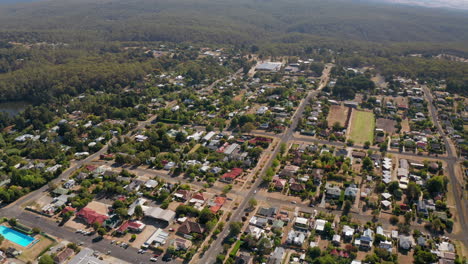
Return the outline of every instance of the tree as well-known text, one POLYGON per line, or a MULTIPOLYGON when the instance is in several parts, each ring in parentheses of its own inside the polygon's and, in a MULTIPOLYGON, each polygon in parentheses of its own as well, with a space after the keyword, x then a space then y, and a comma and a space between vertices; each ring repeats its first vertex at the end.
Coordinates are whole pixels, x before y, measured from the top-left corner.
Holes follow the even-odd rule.
POLYGON ((444 177, 442 176, 434 176, 427 181, 427 187, 428 191, 432 194, 437 194, 443 192, 445 189, 445 184, 444 177))
POLYGON ((414 255, 414 263, 416 264, 420 264, 433 263, 437 262, 438 257, 434 254, 433 253, 422 250, 418 250, 414 255))
POLYGON ((417 200, 418 200, 419 197, 421 192, 420 186, 418 185, 414 182, 409 182, 408 186, 406 190, 406 194, 409 201, 410 202, 417 200))
POLYGON ((135 208, 134 214, 136 216, 134 217, 141 218, 145 215, 144 214, 143 210, 141 206, 141 205, 137 205, 135 208))
POLYGON ((209 221, 213 220, 215 217, 214 213, 213 213, 207 208, 205 208, 201 210, 199 217, 199 222, 202 224, 204 224, 208 222, 209 221))
POLYGON ((32 230, 33 233, 38 234, 42 231, 37 227, 33 227, 32 230))
POLYGON ((346 200, 343 207, 343 215, 347 215, 349 212, 352 206, 352 203, 348 200, 346 200))
POLYGON ((96 232, 101 226, 101 224, 100 223, 96 221, 96 222, 93 223, 93 228, 96 232))
POLYGON ((46 254, 45 254, 40 258, 38 263, 41 264, 54 264, 54 260, 53 259, 50 255, 46 254))
POLYGON ((332 224, 330 222, 326 222, 328 223, 325 223, 324 230, 324 235, 328 238, 332 238, 335 233, 333 227, 332 229, 332 224))
POLYGON ((256 207, 258 203, 256 199, 255 198, 251 198, 249 201, 249 206, 250 208, 254 208, 256 207))
POLYGON ((372 160, 368 157, 367 156, 363 158, 362 168, 367 171, 371 171, 373 168, 373 164, 372 160))
POLYGON ((367 140, 364 144, 364 148, 368 149, 370 146, 372 144, 368 141, 367 140))
POLYGON ((227 185, 223 187, 223 192, 222 190, 223 194, 227 194, 232 188, 233 186, 230 184, 227 185))
POLYGON ((399 218, 397 216, 393 215, 389 218, 391 219, 389 220, 392 225, 394 225, 398 224, 399 220, 399 218))
POLYGON ((97 232, 100 236, 104 236, 107 232, 105 228, 103 227, 99 227, 101 228, 98 228, 97 232))
POLYGON ((245 123, 241 128, 241 131, 245 133, 249 133, 256 128, 255 125, 251 122, 247 122, 249 123, 245 123))
POLYGON ((307 251, 307 255, 312 259, 316 259, 316 258, 320 257, 321 253, 321 251, 319 247, 311 247, 311 248, 309 247, 307 251))
POLYGON ((0 246, 4 240, 5 239, 3 235, 0 235, 0 246))
POLYGON ((230 231, 229 236, 232 237, 236 237, 241 231, 243 225, 242 222, 231 222, 229 228, 230 226, 230 231))

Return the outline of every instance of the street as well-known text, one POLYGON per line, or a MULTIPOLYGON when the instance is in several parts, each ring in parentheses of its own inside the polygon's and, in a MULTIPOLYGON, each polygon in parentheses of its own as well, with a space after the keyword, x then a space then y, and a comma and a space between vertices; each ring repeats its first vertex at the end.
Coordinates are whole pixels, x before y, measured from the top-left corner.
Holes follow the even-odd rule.
MULTIPOLYGON (((320 84, 317 90, 310 91, 306 97, 302 100, 295 113, 290 126, 287 129, 282 135, 279 142, 263 168, 261 170, 259 175, 264 175, 267 169, 272 166, 273 161, 280 151, 281 145, 282 143, 286 143, 292 138, 294 131, 297 126, 299 119, 302 118, 306 104, 322 89, 327 85, 332 65, 327 64, 322 75, 320 84)), ((229 226, 230 223, 240 221, 248 205, 249 200, 256 195, 256 191, 262 183, 262 177, 259 177, 248 192, 243 196, 245 197, 236 211, 234 211, 229 221, 226 222, 225 226, 229 226)), ((205 263, 210 264, 215 262, 216 256, 222 252, 223 247, 222 242, 229 232, 229 228, 224 228, 222 232, 218 235, 216 240, 212 243, 210 248, 204 254, 199 263, 205 263)))

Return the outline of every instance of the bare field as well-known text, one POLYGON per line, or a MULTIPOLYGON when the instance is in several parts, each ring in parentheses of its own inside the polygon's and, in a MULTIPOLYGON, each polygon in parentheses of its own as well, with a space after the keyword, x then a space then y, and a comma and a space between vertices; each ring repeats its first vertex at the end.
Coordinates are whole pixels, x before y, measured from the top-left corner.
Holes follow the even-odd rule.
POLYGON ((343 126, 345 125, 349 108, 341 105, 332 105, 330 108, 330 110, 327 118, 328 122, 328 126, 331 127, 337 122, 338 122, 343 126))
POLYGON ((395 127, 396 123, 396 121, 394 120, 383 118, 378 118, 376 121, 376 128, 381 129, 382 129, 387 133, 391 134, 395 133, 396 129, 395 127))

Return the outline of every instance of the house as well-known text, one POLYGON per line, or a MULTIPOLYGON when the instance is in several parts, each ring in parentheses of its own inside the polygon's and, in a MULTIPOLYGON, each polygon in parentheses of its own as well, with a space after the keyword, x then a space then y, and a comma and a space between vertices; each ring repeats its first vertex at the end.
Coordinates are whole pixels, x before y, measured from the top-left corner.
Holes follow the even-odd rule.
POLYGON ((160 228, 158 228, 146 241, 141 247, 143 248, 147 248, 151 245, 159 246, 161 245, 165 245, 166 241, 169 236, 169 233, 160 228))
POLYGON ((205 201, 206 201, 204 196, 203 193, 197 193, 192 196, 193 197, 189 200, 189 204, 194 205, 197 209, 197 207, 201 208, 205 203, 205 201))
POLYGON ((296 231, 295 230, 291 230, 288 234, 286 242, 288 244, 299 246, 302 246, 306 238, 305 233, 296 231))
POLYGON ((145 217, 149 217, 158 220, 165 222, 170 223, 174 220, 175 216, 175 212, 171 210, 167 209, 163 209, 158 207, 154 207, 142 206, 142 207, 145 217))
POLYGON ((393 248, 392 242, 390 241, 380 241, 379 246, 379 248, 385 249, 391 253, 393 248))
POLYGON ((61 212, 62 215, 64 215, 68 213, 69 212, 70 212, 74 213, 76 210, 76 209, 70 206, 66 206, 61 212))
POLYGON ((268 259, 267 264, 281 264, 285 254, 285 249, 282 247, 276 247, 275 249, 268 259))
POLYGON ((201 226, 201 225, 195 222, 189 221, 185 221, 177 230, 177 232, 185 235, 189 235, 192 233, 203 234, 204 230, 201 226))
POLYGON ((337 151, 336 149, 336 154, 334 155, 338 156, 341 156, 346 157, 348 155, 348 151, 345 149, 338 149, 337 151))
POLYGON ((350 240, 354 235, 355 230, 349 226, 348 225, 344 225, 343 227, 342 234, 343 235, 345 239, 350 240))
POLYGON ((324 231, 325 225, 327 222, 327 221, 322 219, 318 219, 315 221, 314 228, 315 230, 320 232, 324 231))
POLYGON ((345 196, 355 198, 357 195, 360 189, 358 188, 354 185, 352 185, 348 186, 345 190, 345 196))
POLYGON ((297 217, 295 221, 294 226, 297 229, 299 229, 307 231, 309 230, 310 226, 309 220, 306 218, 301 217, 297 217))
POLYGON ((177 201, 182 201, 184 202, 190 199, 191 194, 190 191, 186 190, 178 190, 174 195, 175 199, 179 200, 177 201))
POLYGON ((357 151, 353 151, 352 153, 352 157, 354 158, 358 158, 362 159, 362 158, 366 157, 366 153, 365 152, 357 151))
POLYGON ((147 181, 146 181, 144 185, 145 187, 145 188, 149 189, 153 189, 153 188, 157 187, 158 183, 156 180, 151 179, 147 181))
POLYGON ((333 185, 329 183, 328 182, 325 188, 326 190, 326 196, 329 198, 336 198, 340 197, 341 193, 341 190, 339 186, 333 185))
POLYGON ((258 240, 265 232, 266 231, 256 226, 250 225, 249 225, 244 232, 245 234, 250 235, 256 239, 258 240))
POLYGON ((146 183, 144 181, 137 179, 133 179, 128 185, 124 187, 124 189, 130 192, 134 191, 138 192, 139 191, 141 186, 146 183))
POLYGON ((322 180, 324 176, 323 174, 324 170, 322 169, 313 169, 311 173, 312 177, 313 177, 314 183, 318 184, 321 183, 322 180))
POLYGON ((423 214, 424 216, 428 216, 429 212, 428 207, 427 209, 426 204, 424 200, 419 200, 417 203, 417 210, 418 212, 423 214))
POLYGON ((417 239, 417 245, 422 246, 420 247, 425 247, 427 245, 426 240, 423 236, 419 236, 417 239))
POLYGON ((282 62, 265 62, 260 64, 254 69, 257 71, 275 72, 276 72, 280 70, 283 64, 282 62))
POLYGON ((359 237, 361 238, 355 240, 355 245, 360 247, 362 248, 369 249, 373 246, 372 245, 374 238, 374 231, 368 228, 369 229, 364 230, 363 234, 359 237))
POLYGON ((344 104, 344 106, 352 108, 357 108, 359 104, 358 102, 352 101, 345 101, 344 104))
POLYGON ((224 149, 223 153, 228 156, 231 156, 240 150, 240 145, 236 143, 234 143, 228 146, 224 149))
POLYGON ((62 251, 54 257, 54 263, 59 264, 64 263, 74 254, 74 250, 70 248, 66 248, 66 249, 62 251))
POLYGON ((269 218, 275 218, 278 212, 278 208, 274 207, 266 208, 262 207, 258 209, 257 214, 257 215, 269 218))
POLYGON ((283 169, 280 174, 280 177, 292 177, 298 172, 299 168, 298 166, 292 165, 286 165, 283 169))
POLYGON ((243 169, 239 168, 233 168, 231 171, 224 174, 220 177, 220 181, 227 182, 225 183, 230 183, 232 182, 239 176, 243 173, 243 169))
POLYGON ((412 245, 414 244, 413 242, 413 238, 411 236, 407 236, 401 235, 399 237, 399 245, 401 249, 407 250, 411 249, 412 245))
POLYGON ((215 197, 207 204, 211 207, 209 208, 212 213, 217 213, 221 208, 224 204, 226 200, 226 197, 216 196, 218 197, 215 197))
POLYGON ((129 207, 127 212, 129 216, 133 216, 134 213, 137 206, 143 206, 147 201, 146 199, 142 198, 137 198, 129 207))
POLYGON ((296 183, 291 183, 289 189, 293 192, 300 192, 305 190, 305 188, 304 184, 296 183))
POLYGON ((91 225, 95 223, 96 222, 102 225, 104 221, 108 219, 109 217, 106 215, 104 215, 100 214, 89 208, 85 207, 86 208, 82 208, 77 214, 77 218, 81 219, 89 225, 91 225))
POLYGON ((249 224, 252 225, 257 226, 261 228, 265 228, 268 223, 268 219, 261 217, 254 216, 250 219, 249 224))
POLYGON ((175 165, 175 162, 171 162, 173 161, 166 163, 164 167, 162 168, 165 170, 170 170, 175 167, 176 163, 175 165))
POLYGON ((286 185, 286 182, 288 182, 284 179, 277 179, 274 181, 274 185, 275 189, 280 190, 284 189, 286 185))
POLYGON ((177 238, 172 241, 172 246, 177 250, 185 250, 189 249, 192 245, 192 242, 189 240, 181 238, 177 238))
POLYGON ((134 220, 129 220, 125 222, 117 229, 118 234, 119 233, 124 233, 128 230, 138 233, 143 231, 143 230, 146 226, 145 224, 140 221, 134 220))
POLYGON ((65 189, 69 189, 73 187, 75 184, 75 180, 71 179, 69 180, 63 184, 63 186, 65 189))
POLYGON ((341 242, 341 236, 336 234, 334 236, 333 234, 332 242, 335 246, 339 246, 341 242))

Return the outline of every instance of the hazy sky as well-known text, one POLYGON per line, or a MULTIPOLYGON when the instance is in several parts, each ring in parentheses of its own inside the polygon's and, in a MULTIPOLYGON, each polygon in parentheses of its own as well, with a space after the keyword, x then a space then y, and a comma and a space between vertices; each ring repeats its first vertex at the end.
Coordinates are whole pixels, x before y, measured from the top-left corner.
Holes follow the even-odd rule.
POLYGON ((377 0, 379 1, 395 3, 400 3, 407 4, 424 6, 429 7, 443 7, 448 8, 461 9, 468 10, 468 0, 377 0))

